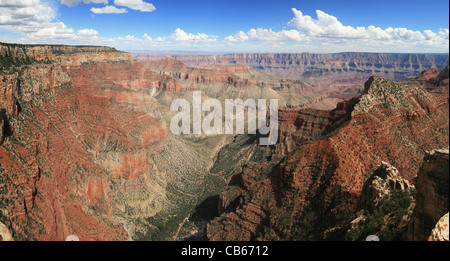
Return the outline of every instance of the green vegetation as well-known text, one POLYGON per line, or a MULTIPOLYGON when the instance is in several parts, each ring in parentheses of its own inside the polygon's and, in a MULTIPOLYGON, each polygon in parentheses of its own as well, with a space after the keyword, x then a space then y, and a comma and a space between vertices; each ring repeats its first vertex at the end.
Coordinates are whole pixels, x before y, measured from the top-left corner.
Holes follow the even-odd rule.
POLYGON ((409 220, 411 214, 409 210, 413 199, 415 195, 415 190, 408 191, 395 191, 390 195, 383 197, 374 209, 364 211, 365 220, 360 221, 357 225, 350 230, 345 239, 354 241, 363 240, 369 235, 378 235, 382 241, 398 241, 402 239, 402 234, 407 222, 401 222, 405 220, 409 220))
POLYGON ((9 201, 7 197, 6 196, 7 192, 6 181, 5 179, 9 178, 4 174, 6 172, 5 171, 1 165, 0 163, 0 222, 6 225, 8 224, 7 221, 8 221, 7 217, 4 216, 2 212, 2 209, 6 209, 9 204, 9 201))

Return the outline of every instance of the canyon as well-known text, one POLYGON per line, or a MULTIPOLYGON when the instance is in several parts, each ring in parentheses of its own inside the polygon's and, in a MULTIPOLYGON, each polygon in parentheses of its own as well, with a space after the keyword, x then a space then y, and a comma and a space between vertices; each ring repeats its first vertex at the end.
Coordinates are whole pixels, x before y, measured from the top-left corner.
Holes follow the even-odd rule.
MULTIPOLYGON (((10 231, 14 240, 63 240, 70 235, 75 235, 83 241, 96 240, 313 240, 344 239, 360 207, 359 201, 365 183, 384 161, 397 169, 398 180, 417 186, 415 178, 428 151, 449 147, 448 55, 346 53, 342 54, 240 54, 199 56, 193 55, 170 56, 125 53, 108 47, 80 46, 23 45, 0 43, 0 220, 10 231), (175 113, 169 110, 172 101, 180 98, 192 101, 192 91, 202 91, 202 99, 279 99, 279 140, 275 146, 259 146, 259 135, 173 135, 169 128, 170 120, 175 113)), ((411 219, 420 218, 415 213, 411 219)))
POLYGON ((348 99, 362 93, 362 86, 370 76, 374 75, 397 81, 416 76, 426 69, 434 68, 437 70, 442 69, 449 64, 449 56, 445 54, 417 54, 363 53, 344 53, 324 54, 302 53, 239 53, 218 55, 214 54, 163 54, 139 52, 132 52, 135 61, 160 60, 169 57, 179 60, 189 66, 198 67, 220 64, 226 65, 235 64, 245 65, 265 74, 291 79, 298 79, 310 85, 319 92, 327 95, 328 99, 332 98, 335 102, 328 100, 329 109, 333 109, 337 102, 348 99))

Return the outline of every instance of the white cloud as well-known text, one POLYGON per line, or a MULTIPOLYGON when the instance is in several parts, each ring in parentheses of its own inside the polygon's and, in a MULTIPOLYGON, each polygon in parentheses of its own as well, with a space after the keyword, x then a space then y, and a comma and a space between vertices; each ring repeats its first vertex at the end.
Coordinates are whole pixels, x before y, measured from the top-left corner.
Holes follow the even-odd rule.
POLYGON ((293 8, 294 17, 287 25, 298 29, 296 30, 283 30, 275 32, 270 29, 250 29, 246 34, 242 31, 233 36, 228 36, 224 38, 225 42, 231 43, 236 42, 257 41, 278 43, 287 42, 309 42, 313 44, 343 46, 351 47, 355 47, 359 49, 362 47, 389 50, 395 49, 402 51, 409 49, 417 50, 424 46, 424 50, 434 49, 443 51, 448 50, 449 42, 449 29, 441 29, 436 33, 430 30, 421 31, 415 31, 405 28, 395 28, 389 27, 385 29, 371 25, 367 27, 359 27, 345 26, 335 17, 319 10, 316 11, 317 19, 312 18, 311 16, 305 15, 299 10, 293 8))
POLYGON ((234 36, 229 36, 224 38, 225 41, 230 42, 243 42, 248 40, 253 41, 278 42, 281 41, 303 41, 307 40, 307 36, 303 34, 296 30, 284 30, 277 32, 275 32, 270 29, 257 28, 259 29, 251 29, 245 34, 242 30, 234 36))
POLYGON ((154 41, 153 40, 151 36, 149 36, 145 33, 143 36, 144 40, 150 41, 154 41))
POLYGON ((90 11, 96 14, 116 14, 127 13, 127 10, 124 8, 118 8, 114 6, 107 5, 107 6, 100 8, 94 8, 94 7, 90 9, 90 11))
POLYGON ((45 27, 39 29, 33 32, 28 34, 28 39, 33 40, 40 42, 44 42, 50 40, 52 41, 56 40, 67 39, 72 39, 76 37, 76 35, 73 29, 72 28, 68 28, 64 23, 60 22, 56 23, 53 23, 49 24, 45 27))
POLYGON ((97 4, 108 4, 108 0, 61 0, 61 3, 71 7, 80 2, 82 2, 86 4, 92 3, 97 4))
POLYGON ((97 39, 98 32, 93 29, 86 29, 78 30, 76 34, 72 28, 67 27, 63 22, 54 22, 57 13, 54 6, 51 6, 48 1, 38 0, 0 0, 0 29, 4 29, 24 35, 26 37, 19 40, 23 43, 75 44, 78 42, 91 41, 97 39))
POLYGON ((97 37, 98 33, 96 30, 92 29, 81 29, 83 30, 78 30, 77 32, 78 36, 85 38, 93 38, 97 37))
POLYGON ((245 32, 241 31, 234 36, 228 36, 224 38, 225 41, 232 42, 243 42, 249 40, 249 38, 245 32))
POLYGON ((39 3, 39 0, 0 0, 0 7, 24 7, 33 5, 39 3))
POLYGON ((48 5, 38 0, 21 0, 17 1, 7 0, 0 0, 0 27, 23 26, 34 24, 36 26, 47 23, 53 20, 55 16, 55 11, 48 5))
POLYGON ((206 34, 202 33, 199 33, 195 35, 191 33, 187 33, 178 27, 172 35, 172 40, 179 42, 213 42, 217 41, 217 36, 210 36, 206 34))
POLYGON ((145 2, 142 0, 114 0, 114 4, 118 6, 124 6, 134 10, 138 10, 142 12, 151 12, 155 10, 156 9, 154 5, 150 3, 145 2))
MULTIPOLYGON (((209 51, 293 52, 331 52, 354 51, 379 52, 448 52, 449 42, 449 29, 416 31, 405 28, 382 28, 371 25, 364 27, 355 27, 343 25, 337 18, 319 10, 316 11, 317 17, 313 18, 296 9, 292 9, 294 16, 287 26, 291 26, 278 31, 272 29, 260 28, 239 31, 235 35, 227 36, 220 42, 218 36, 201 33, 188 33, 178 27, 172 34, 152 37, 147 34, 140 36, 129 35, 111 38, 101 38, 101 32, 88 28, 76 31, 68 27, 62 22, 55 20, 57 15, 57 7, 48 0, 0 0, 0 30, 10 31, 25 36, 19 42, 26 43, 72 44, 106 45, 125 50, 144 50, 148 49, 163 50, 179 50, 185 47, 189 50, 209 51)), ((117 13, 126 12, 128 8, 149 12, 156 10, 152 4, 139 0, 115 0, 114 5, 107 5, 100 8, 91 8, 92 13, 117 13)), ((60 0, 67 5, 73 5, 79 3, 96 3, 107 4, 108 0, 60 0)))
POLYGON ((407 45, 421 45, 430 46, 428 45, 443 46, 448 45, 448 29, 443 29, 437 34, 428 29, 423 32, 415 31, 405 28, 395 28, 389 27, 385 29, 371 25, 367 27, 360 27, 344 26, 337 18, 319 10, 316 11, 317 19, 314 19, 307 15, 303 15, 301 11, 294 8, 292 10, 296 16, 287 24, 298 28, 300 32, 304 33, 313 40, 318 42, 322 42, 326 41, 356 44, 361 43, 359 44, 381 45, 381 46, 402 44, 407 45))
POLYGON ((134 42, 138 41, 142 41, 142 39, 139 39, 137 38, 133 35, 128 35, 124 37, 117 37, 116 39, 120 41, 134 41, 134 42))

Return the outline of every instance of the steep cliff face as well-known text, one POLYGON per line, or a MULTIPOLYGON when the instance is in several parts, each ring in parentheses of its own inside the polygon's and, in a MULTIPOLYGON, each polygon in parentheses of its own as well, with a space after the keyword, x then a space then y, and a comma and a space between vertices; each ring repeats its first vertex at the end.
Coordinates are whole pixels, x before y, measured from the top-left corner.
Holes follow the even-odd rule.
POLYGON ((404 80, 403 83, 409 85, 421 86, 425 88, 430 92, 436 94, 445 95, 449 95, 449 64, 443 69, 441 70, 437 68, 434 68, 423 71, 420 75, 411 79, 404 80))
POLYGON ((62 240, 69 233, 79 233, 85 240, 94 239, 114 239, 127 237, 122 228, 114 227, 110 217, 109 184, 101 177, 105 177, 104 171, 90 159, 92 152, 86 149, 87 141, 78 139, 75 132, 84 126, 91 130, 95 121, 88 121, 89 117, 104 117, 107 121, 111 118, 103 112, 92 113, 93 109, 106 106, 106 101, 72 87, 70 73, 72 69, 87 63, 95 63, 104 61, 116 63, 127 63, 131 60, 128 54, 118 52, 111 48, 91 47, 32 46, 0 44, 1 70, 0 102, 2 113, 2 144, 0 148, 1 210, 11 227, 15 237, 19 239, 62 240), (94 212, 88 208, 98 208, 102 210, 94 212), (79 105, 87 101, 89 106, 79 105))
MULTIPOLYGON (((443 68, 447 65, 449 61, 448 55, 407 54, 367 53, 339 53, 333 54, 285 53, 278 54, 266 53, 244 53, 240 54, 210 55, 169 55, 190 66, 202 66, 214 64, 227 64, 238 63, 246 65, 250 65, 255 68, 279 69, 288 75, 294 71, 284 70, 281 69, 296 69, 306 74, 318 72, 354 71, 359 70, 362 72, 369 70, 373 73, 381 72, 387 68, 393 75, 396 74, 400 75, 407 72, 418 74, 425 69, 434 67, 443 68)), ((167 55, 141 54, 137 53, 133 55, 135 60, 157 60, 164 59, 167 55)), ((400 76, 399 80, 405 77, 400 76)))
POLYGON ((409 240, 422 241, 427 240, 430 236, 431 232, 435 227, 438 222, 449 210, 449 150, 448 149, 433 150, 427 153, 423 159, 423 161, 416 178, 416 187, 417 191, 416 200, 416 206, 414 209, 411 226, 409 233, 409 240))
POLYGON ((131 62, 132 58, 130 54, 116 51, 115 49, 106 47, 72 46, 24 45, 0 43, 0 110, 4 111, 6 115, 17 116, 20 109, 19 99, 30 103, 32 95, 39 94, 44 90, 48 90, 59 87, 63 84, 68 83, 69 79, 66 72, 67 67, 75 66, 79 66, 85 63, 108 62, 106 63, 127 62, 131 62))
POLYGON ((421 164, 421 160, 426 151, 436 146, 446 146, 448 142, 448 101, 446 97, 433 96, 422 88, 403 85, 380 77, 372 77, 366 82, 364 94, 358 98, 350 110, 350 115, 329 133, 315 141, 302 143, 294 148, 279 164, 275 163, 259 167, 250 163, 244 166, 239 176, 242 182, 231 184, 222 194, 223 202, 233 202, 233 206, 219 206, 224 212, 208 226, 207 239, 214 240, 289 239, 310 240, 343 238, 345 223, 355 217, 358 199, 364 183, 381 161, 388 161, 397 168, 402 177, 411 182, 421 164))
POLYGON ((279 111, 279 141, 276 145, 276 154, 284 155, 292 151, 296 146, 305 142, 317 140, 325 136, 349 120, 354 107, 359 101, 359 96, 352 99, 338 103, 336 107, 332 110, 302 109, 283 109, 279 111))
POLYGON ((249 67, 241 65, 214 65, 198 68, 190 67, 172 57, 164 60, 143 62, 145 68, 158 74, 172 77, 179 84, 183 86, 183 90, 187 91, 194 90, 201 90, 204 95, 221 100, 230 99, 278 99, 279 106, 292 105, 305 105, 314 102, 316 106, 329 106, 326 100, 320 100, 327 97, 324 94, 316 91, 309 85, 299 80, 291 80, 273 76, 265 75, 249 67))

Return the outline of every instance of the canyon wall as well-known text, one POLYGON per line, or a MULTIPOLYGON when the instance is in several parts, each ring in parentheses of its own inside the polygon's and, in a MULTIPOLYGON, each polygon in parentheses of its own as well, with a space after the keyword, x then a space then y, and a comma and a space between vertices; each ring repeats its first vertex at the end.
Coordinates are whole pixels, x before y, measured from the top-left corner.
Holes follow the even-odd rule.
POLYGON ((416 76, 426 69, 435 68, 443 69, 449 62, 449 54, 402 54, 380 53, 349 53, 320 54, 302 53, 243 53, 218 55, 196 54, 183 54, 165 55, 138 53, 133 53, 134 59, 138 61, 145 60, 159 60, 169 56, 181 61, 190 66, 203 66, 215 64, 241 64, 252 67, 265 74, 279 76, 284 78, 299 79, 319 89, 324 93, 329 92, 329 97, 348 99, 358 94, 367 78, 374 75, 397 81, 412 76, 416 76))
POLYGON ((215 64, 244 64, 259 69, 280 69, 280 72, 284 72, 286 77, 290 74, 296 77, 287 77, 290 78, 297 78, 302 77, 319 72, 340 72, 353 71, 379 73, 387 73, 399 80, 404 78, 403 74, 417 75, 426 69, 434 67, 443 69, 449 62, 449 58, 447 54, 400 54, 378 53, 346 53, 324 54, 298 53, 283 53, 279 54, 265 53, 244 53, 219 55, 185 54, 166 55, 133 53, 134 59, 138 61, 143 60, 159 60, 169 56, 181 61, 189 66, 205 66, 215 64), (293 72, 285 69, 294 69, 302 73, 295 75, 293 72))
POLYGON ((412 221, 409 233, 409 239, 416 241, 424 241, 428 239, 439 220, 449 211, 449 150, 447 149, 432 150, 424 156, 422 165, 419 170, 415 181, 417 190, 416 197, 416 206, 413 213, 412 221))
POLYGON ((435 94, 444 95, 449 95, 449 64, 444 69, 440 70, 441 69, 435 68, 425 70, 415 77, 411 77, 402 81, 404 84, 411 85, 420 86, 424 87, 428 91, 435 94))

